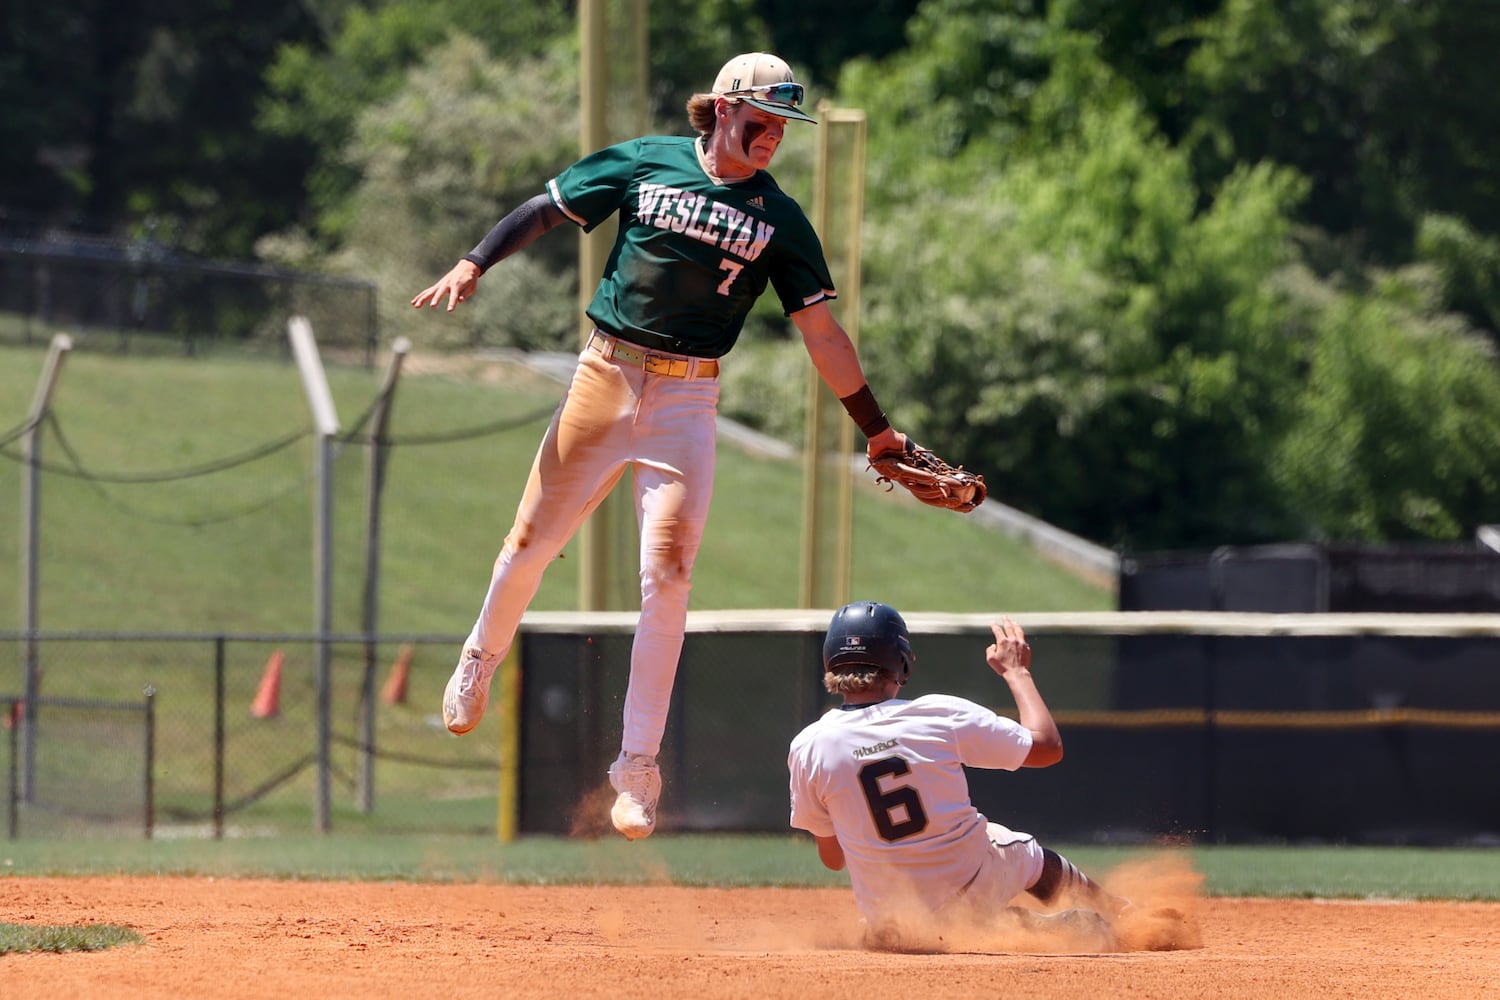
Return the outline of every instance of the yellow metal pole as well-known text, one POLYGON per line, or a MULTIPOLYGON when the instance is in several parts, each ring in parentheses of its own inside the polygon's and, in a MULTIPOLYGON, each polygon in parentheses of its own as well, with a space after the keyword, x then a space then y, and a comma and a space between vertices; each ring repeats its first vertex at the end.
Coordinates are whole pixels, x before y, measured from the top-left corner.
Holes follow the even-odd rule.
MULTIPOLYGON (((817 607, 821 600, 826 571, 820 540, 825 520, 822 509, 823 479, 820 473, 823 462, 823 387, 817 371, 809 364, 807 368, 803 463, 804 490, 801 550, 800 606, 807 608, 817 607)), ((824 125, 817 132, 813 187, 813 204, 812 223, 821 240, 827 242, 830 215, 828 193, 830 181, 829 129, 824 125)), ((819 102, 819 118, 826 119, 827 102, 819 102)))
MULTIPOLYGON (((633 604, 639 586, 635 563, 636 541, 634 504, 628 488, 612 490, 581 529, 579 536, 579 610, 625 610, 633 604)), ((610 64, 607 46, 610 35, 609 4, 603 0, 585 0, 579 3, 580 51, 580 155, 588 155, 611 143, 608 119, 610 64)), ((589 234, 580 233, 579 272, 580 349, 593 329, 586 312, 617 232, 617 221, 612 219, 589 234)))
MULTIPOLYGON (((607 3, 603 0, 582 0, 578 5, 580 41, 580 155, 586 155, 606 145, 606 123, 608 64, 605 46, 607 37, 607 3)), ((610 527, 614 520, 608 516, 611 499, 607 498, 583 526, 579 534, 579 610, 601 610, 609 607, 610 527)), ((579 338, 580 350, 585 344, 593 328, 586 311, 607 256, 606 227, 600 227, 591 234, 580 232, 578 266, 579 338)))
MULTIPOLYGON (((854 452, 854 429, 814 368, 808 366, 803 464, 804 490, 800 601, 802 608, 836 607, 848 601, 852 582, 852 524, 853 484, 848 468, 854 452)), ((837 109, 822 101, 819 107, 812 221, 820 237, 840 291, 830 308, 857 346, 859 331, 862 213, 864 198, 865 114, 857 109, 837 109), (832 193, 836 190, 846 195, 841 201, 832 193)))
POLYGON ((521 750, 521 677, 519 653, 522 644, 519 640, 512 643, 510 651, 498 668, 494 682, 497 689, 500 727, 499 748, 499 786, 497 832, 498 839, 505 844, 515 840, 518 832, 521 750))
MULTIPOLYGON (((844 233, 846 241, 843 256, 846 270, 839 283, 839 318, 856 347, 860 341, 862 304, 862 223, 865 198, 865 175, 867 123, 862 109, 829 110, 830 127, 836 125, 848 139, 848 169, 843 188, 847 197, 844 233)), ((840 606, 852 600, 853 508, 853 478, 846 473, 839 479, 838 510, 835 552, 834 591, 830 605, 840 606)), ((842 466, 846 471, 857 446, 863 450, 863 437, 856 445, 855 428, 850 420, 839 420, 839 458, 842 466)))

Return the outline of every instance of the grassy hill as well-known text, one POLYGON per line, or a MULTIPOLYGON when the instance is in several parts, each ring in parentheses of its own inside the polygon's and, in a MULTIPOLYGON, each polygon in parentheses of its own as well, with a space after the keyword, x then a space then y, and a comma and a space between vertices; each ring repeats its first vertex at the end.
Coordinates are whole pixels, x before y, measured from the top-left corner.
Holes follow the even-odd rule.
MULTIPOLYGON (((138 357, 79 349, 67 355, 42 446, 39 624, 43 630, 304 631, 314 626, 313 538, 315 443, 298 373, 288 359, 138 357)), ((433 367, 414 357, 408 361, 396 399, 381 532, 380 630, 459 635, 468 630, 560 386, 520 367, 477 361, 433 367)), ((965 517, 932 510, 868 484, 855 492, 854 596, 883 599, 907 611, 1000 612, 1113 609, 1113 594, 1045 560, 1018 541, 965 517)), ((798 599, 802 481, 800 462, 754 457, 725 441, 720 448, 714 504, 695 579, 695 610, 794 607, 798 599)), ((339 447, 335 479, 335 630, 358 631, 364 573, 367 449, 353 442, 339 447)), ((0 436, 24 421, 46 356, 41 348, 0 347, 0 436)), ((18 568, 23 534, 21 445, 13 439, 0 450, 0 564, 18 568)), ((329 365, 329 378, 343 429, 354 429, 378 393, 385 357, 374 370, 329 365)), ((545 577, 534 610, 577 608, 577 540, 545 577)), ((0 573, 0 629, 20 627, 20 574, 0 573)))

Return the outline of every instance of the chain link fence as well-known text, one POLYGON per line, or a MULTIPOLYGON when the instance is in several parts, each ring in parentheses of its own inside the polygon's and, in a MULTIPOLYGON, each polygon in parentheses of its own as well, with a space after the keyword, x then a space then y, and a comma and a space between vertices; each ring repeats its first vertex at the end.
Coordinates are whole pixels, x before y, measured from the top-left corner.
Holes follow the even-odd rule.
MULTIPOLYGON (((11 744, 11 789, 17 815, 11 836, 35 837, 56 830, 102 835, 127 831, 158 837, 231 837, 313 830, 318 773, 318 642, 314 636, 75 635, 39 636, 29 645, 18 635, 0 637, 21 658, 36 656, 42 694, 34 710, 17 694, 0 694, 11 744)), ((461 741, 445 732, 438 702, 457 653, 452 638, 396 637, 372 642, 353 640, 331 642, 328 769, 336 828, 394 832, 493 832, 496 824, 497 723, 493 718, 461 741)))
POLYGON ((286 355, 286 317, 300 314, 311 321, 325 350, 372 366, 378 339, 376 286, 371 282, 238 262, 207 260, 147 241, 124 241, 78 234, 0 234, 0 342, 42 345, 56 332, 69 331, 80 346, 122 352, 172 352, 194 355, 231 350, 286 355))
POLYGON ((18 696, 0 697, 0 728, 4 728, 7 766, 6 827, 9 837, 73 836, 80 832, 152 835, 154 824, 154 735, 153 692, 148 688, 139 702, 47 697, 29 704, 18 696))

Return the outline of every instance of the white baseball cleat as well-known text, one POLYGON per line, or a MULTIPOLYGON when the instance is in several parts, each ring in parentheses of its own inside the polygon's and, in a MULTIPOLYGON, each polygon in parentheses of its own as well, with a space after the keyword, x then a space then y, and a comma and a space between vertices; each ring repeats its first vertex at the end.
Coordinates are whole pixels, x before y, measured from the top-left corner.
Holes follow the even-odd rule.
POLYGON ((1109 921, 1101 914, 1092 910, 1075 908, 1044 916, 1041 920, 1054 924, 1064 931, 1073 949, 1096 953, 1111 953, 1119 950, 1117 937, 1109 921))
POLYGON ((455 735, 466 734, 476 727, 482 718, 488 703, 490 683, 499 661, 497 657, 475 647, 467 647, 445 689, 443 704, 443 714, 446 728, 455 735))
POLYGON ((610 785, 619 793, 611 811, 611 820, 616 829, 629 840, 636 840, 650 836, 654 829, 658 801, 661 789, 660 771, 654 756, 627 754, 622 752, 608 770, 610 785))

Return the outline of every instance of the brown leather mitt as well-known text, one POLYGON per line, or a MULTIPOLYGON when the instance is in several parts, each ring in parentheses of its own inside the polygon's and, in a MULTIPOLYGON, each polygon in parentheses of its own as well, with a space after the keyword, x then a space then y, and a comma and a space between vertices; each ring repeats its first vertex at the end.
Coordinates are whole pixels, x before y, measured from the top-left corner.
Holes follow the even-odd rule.
POLYGON ((888 490, 899 484, 924 504, 967 513, 978 507, 987 497, 987 489, 982 476, 951 465, 929 450, 919 446, 907 439, 905 451, 885 451, 869 459, 869 466, 876 474, 876 483, 890 483, 888 490))

